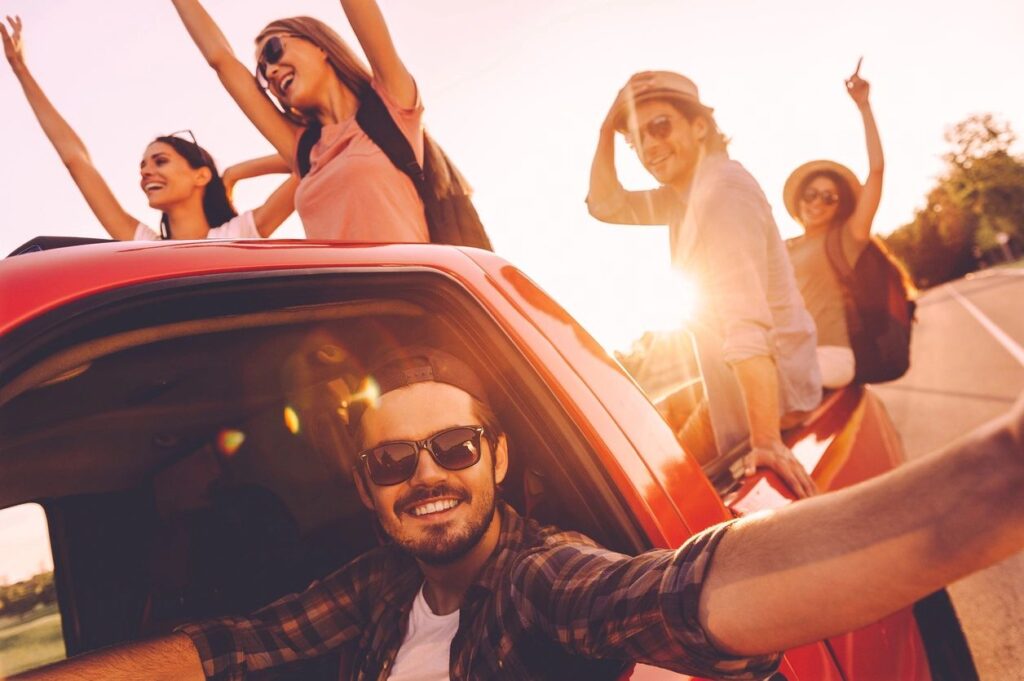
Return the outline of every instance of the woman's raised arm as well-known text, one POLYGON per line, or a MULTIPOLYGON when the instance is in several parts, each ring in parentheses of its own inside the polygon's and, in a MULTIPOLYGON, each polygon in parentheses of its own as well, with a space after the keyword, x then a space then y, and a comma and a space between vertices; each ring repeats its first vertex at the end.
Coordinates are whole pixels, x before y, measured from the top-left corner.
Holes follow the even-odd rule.
POLYGON ((263 204, 253 210, 254 223, 261 237, 269 237, 288 217, 294 210, 294 195, 299 182, 299 176, 293 175, 283 182, 268 198, 263 204))
POLYGON ((26 97, 44 132, 58 153, 93 213, 111 236, 119 240, 132 240, 139 221, 127 213, 114 196, 106 182, 95 167, 83 142, 51 103, 31 74, 24 60, 21 18, 7 16, 11 31, 0 21, 0 32, 6 57, 24 92, 26 97))
POLYGON ((869 102, 869 83, 859 76, 860 61, 856 70, 846 82, 847 91, 857 106, 863 120, 869 164, 869 172, 853 213, 846 223, 846 232, 853 242, 861 245, 866 244, 870 237, 872 224, 880 202, 884 169, 884 158, 879 134, 869 102))
MULTIPOLYGON (((292 175, 279 185, 263 204, 253 210, 253 217, 257 230, 262 237, 269 237, 294 210, 294 196, 299 180, 298 176, 292 175)), ((234 185, 241 180, 272 174, 291 173, 289 165, 277 153, 266 156, 242 161, 225 169, 221 176, 228 196, 232 196, 234 185)))
POLYGON ((416 86, 412 76, 406 68, 398 54, 380 8, 375 0, 341 0, 341 5, 352 28, 370 64, 374 77, 399 105, 404 108, 412 108, 416 102, 416 86))
POLYGON ((291 163, 295 156, 298 126, 281 113, 257 84, 253 75, 237 58, 222 32, 198 0, 171 0, 190 35, 208 63, 216 72, 225 88, 245 114, 284 159, 291 163))
POLYGON ((232 197, 234 185, 241 180, 273 174, 291 173, 291 166, 278 154, 270 155, 246 160, 228 167, 220 174, 228 197, 232 197))

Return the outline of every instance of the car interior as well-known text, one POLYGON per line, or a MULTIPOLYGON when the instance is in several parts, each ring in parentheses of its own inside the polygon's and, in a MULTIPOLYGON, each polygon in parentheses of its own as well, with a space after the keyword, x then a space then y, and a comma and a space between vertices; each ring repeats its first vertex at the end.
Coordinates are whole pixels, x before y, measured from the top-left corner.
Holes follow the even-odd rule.
MULTIPOLYGON (((596 459, 583 434, 498 324, 452 280, 429 272, 321 272, 219 276, 165 281, 84 300, 38 318, 4 339, 0 363, 0 466, 0 509, 33 500, 44 506, 49 524, 64 635, 69 654, 167 632, 180 623, 225 614, 243 613, 298 590, 384 540, 372 515, 360 503, 351 477, 357 446, 347 424, 348 408, 368 387, 365 367, 373 354, 408 344, 439 346, 469 362, 489 384, 496 413, 510 441, 510 469, 501 496, 525 516, 585 533, 613 549, 633 553, 649 546, 596 459)), ((268 678, 337 678, 337 662, 321 660, 268 678)))

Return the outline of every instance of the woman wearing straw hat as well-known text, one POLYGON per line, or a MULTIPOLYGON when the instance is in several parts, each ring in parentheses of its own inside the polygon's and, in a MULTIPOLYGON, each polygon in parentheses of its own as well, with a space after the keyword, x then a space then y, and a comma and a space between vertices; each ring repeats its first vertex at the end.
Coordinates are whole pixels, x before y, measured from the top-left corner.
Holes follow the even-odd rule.
POLYGON ((789 242, 789 252, 800 291, 817 327, 818 337, 818 356, 824 387, 840 388, 853 380, 855 373, 855 361, 847 326, 842 288, 826 254, 826 235, 833 229, 840 229, 842 252, 852 268, 871 238, 871 226, 880 201, 884 166, 883 151, 869 101, 869 83, 859 76, 860 61, 856 71, 846 82, 847 91, 857 106, 863 119, 870 171, 863 185, 849 168, 833 161, 817 160, 803 164, 790 175, 784 187, 784 199, 787 210, 804 228, 805 234, 789 242))

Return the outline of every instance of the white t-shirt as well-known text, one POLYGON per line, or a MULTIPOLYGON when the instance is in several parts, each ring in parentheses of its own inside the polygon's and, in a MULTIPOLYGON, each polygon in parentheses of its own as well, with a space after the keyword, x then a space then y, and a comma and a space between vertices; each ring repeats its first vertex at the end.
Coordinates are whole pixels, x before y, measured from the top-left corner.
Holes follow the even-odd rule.
POLYGON ((425 600, 422 586, 414 600, 409 616, 407 631, 387 681, 449 681, 450 649, 459 624, 459 610, 447 615, 435 615, 425 600))
MULTIPOLYGON (((262 238, 256 227, 253 212, 251 210, 240 214, 223 224, 209 230, 207 238, 262 238)), ((159 233, 139 222, 132 240, 161 240, 159 233)))

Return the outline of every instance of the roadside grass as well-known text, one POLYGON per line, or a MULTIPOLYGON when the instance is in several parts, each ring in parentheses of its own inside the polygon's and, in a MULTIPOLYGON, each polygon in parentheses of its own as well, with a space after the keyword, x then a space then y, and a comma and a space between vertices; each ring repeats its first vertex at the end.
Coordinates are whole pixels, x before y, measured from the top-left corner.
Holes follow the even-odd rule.
POLYGON ((54 608, 46 608, 35 617, 22 621, 5 619, 4 625, 0 626, 0 679, 31 669, 63 659, 66 655, 62 633, 60 613, 54 608))
POLYGON ((1003 263, 997 264, 999 265, 994 265, 992 269, 1008 269, 1012 268, 1019 269, 1024 269, 1024 257, 1015 261, 1003 263))

